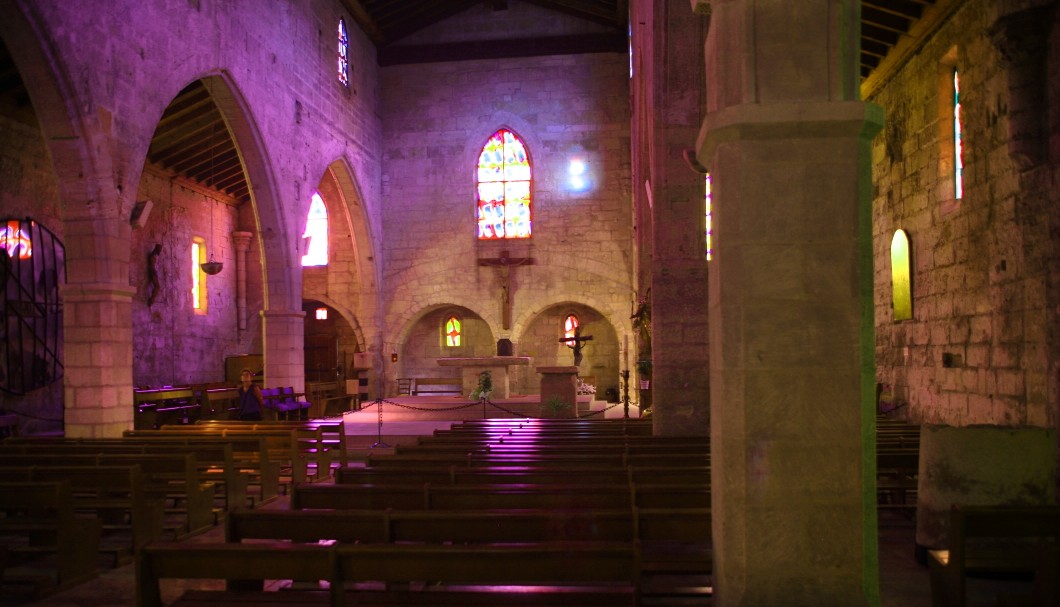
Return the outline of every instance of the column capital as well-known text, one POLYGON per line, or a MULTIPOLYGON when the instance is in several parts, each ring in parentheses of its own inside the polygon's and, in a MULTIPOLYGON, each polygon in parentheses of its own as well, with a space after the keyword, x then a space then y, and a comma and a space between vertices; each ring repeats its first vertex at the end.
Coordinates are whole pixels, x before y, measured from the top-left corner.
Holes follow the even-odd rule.
POLYGON ((235 247, 238 252, 247 252, 251 241, 253 237, 253 233, 248 231, 235 231, 230 234, 235 247))

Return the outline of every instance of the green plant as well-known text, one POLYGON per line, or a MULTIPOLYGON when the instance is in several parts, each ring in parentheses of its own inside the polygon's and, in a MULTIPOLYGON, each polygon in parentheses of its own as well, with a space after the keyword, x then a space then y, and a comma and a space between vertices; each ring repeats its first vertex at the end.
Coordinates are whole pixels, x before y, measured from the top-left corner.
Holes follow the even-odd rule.
POLYGON ((545 405, 552 416, 557 417, 571 408, 571 404, 566 402, 557 396, 553 396, 545 405))
POLYGON ((473 391, 469 397, 473 400, 488 399, 493 389, 491 371, 485 370, 480 373, 477 387, 473 391))
POLYGON ((652 359, 643 359, 636 362, 636 367, 639 374, 643 377, 650 376, 652 369, 652 359))

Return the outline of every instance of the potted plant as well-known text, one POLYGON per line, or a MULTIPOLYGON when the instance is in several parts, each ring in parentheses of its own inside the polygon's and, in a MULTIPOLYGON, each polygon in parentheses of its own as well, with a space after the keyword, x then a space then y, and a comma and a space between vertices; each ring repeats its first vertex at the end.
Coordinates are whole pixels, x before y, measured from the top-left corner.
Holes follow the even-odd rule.
POLYGON ((491 371, 489 370, 485 370, 480 373, 477 386, 472 392, 470 396, 471 400, 488 400, 493 389, 491 371))
POLYGON ((645 390, 650 389, 650 384, 652 367, 652 363, 651 359, 641 359, 636 362, 636 366, 640 380, 640 389, 645 390))

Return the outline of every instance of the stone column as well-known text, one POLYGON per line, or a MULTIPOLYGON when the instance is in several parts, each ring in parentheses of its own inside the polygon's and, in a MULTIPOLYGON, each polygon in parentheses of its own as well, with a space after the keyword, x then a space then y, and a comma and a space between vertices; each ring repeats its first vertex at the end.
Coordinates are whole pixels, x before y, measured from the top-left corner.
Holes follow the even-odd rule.
POLYGON ((709 274, 709 295, 712 475, 715 604, 719 607, 778 605, 789 607, 828 605, 861 606, 879 605, 873 433, 875 420, 869 141, 882 125, 882 111, 857 100, 858 5, 855 0, 790 2, 714 1, 707 43, 707 112, 696 157, 712 174, 715 246, 709 274))
POLYGON ((260 313, 263 321, 263 348, 265 379, 265 387, 279 387, 292 386, 296 392, 304 392, 305 385, 304 366, 304 338, 305 312, 300 310, 296 311, 282 311, 265 310, 260 313))
POLYGON ((669 0, 653 3, 655 31, 666 33, 651 46, 656 66, 665 76, 656 79, 653 92, 655 110, 651 119, 652 147, 657 151, 652 155, 653 229, 651 376, 653 426, 655 435, 707 435, 709 431, 709 375, 703 371, 709 367, 707 292, 707 265, 704 228, 705 204, 705 175, 693 170, 686 161, 684 152, 692 147, 698 132, 704 100, 704 78, 701 59, 707 19, 690 15, 687 0, 669 0))
POLYGON ((235 231, 231 235, 236 251, 236 273, 237 295, 237 319, 239 331, 245 331, 247 327, 247 320, 246 309, 247 305, 246 264, 246 256, 253 233, 244 231, 235 231))
POLYGON ((133 427, 133 408, 132 377, 133 361, 131 307, 135 289, 129 285, 128 269, 129 251, 128 236, 131 228, 118 218, 113 220, 85 218, 64 221, 68 282, 63 291, 64 361, 64 429, 66 437, 119 437, 123 431, 133 427))

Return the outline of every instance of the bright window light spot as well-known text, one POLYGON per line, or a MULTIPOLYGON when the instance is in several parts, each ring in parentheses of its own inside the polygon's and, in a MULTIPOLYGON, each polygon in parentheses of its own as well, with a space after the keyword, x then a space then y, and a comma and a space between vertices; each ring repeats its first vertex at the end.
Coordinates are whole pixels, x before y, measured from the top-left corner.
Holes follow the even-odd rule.
POLYGON ((314 193, 308 215, 305 233, 302 237, 311 239, 308 250, 302 259, 302 267, 319 266, 326 266, 328 262, 328 220, 326 207, 319 193, 314 193))

